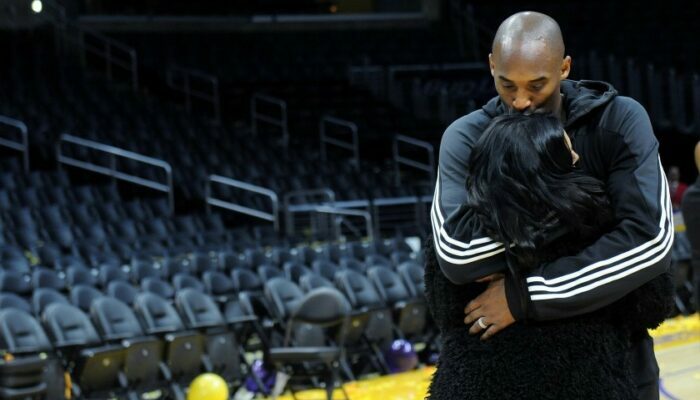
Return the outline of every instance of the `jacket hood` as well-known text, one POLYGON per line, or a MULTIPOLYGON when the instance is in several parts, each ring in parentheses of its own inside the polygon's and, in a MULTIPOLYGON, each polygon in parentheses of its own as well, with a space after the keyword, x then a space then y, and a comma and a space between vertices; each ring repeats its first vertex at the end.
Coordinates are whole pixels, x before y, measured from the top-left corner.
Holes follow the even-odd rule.
MULTIPOLYGON (((617 95, 617 91, 608 83, 600 81, 584 80, 579 81, 565 80, 560 84, 561 92, 564 96, 563 101, 567 117, 564 127, 569 127, 578 120, 588 114, 595 109, 608 103, 617 95)), ((498 95, 489 101, 482 107, 483 111, 492 118, 505 113, 508 109, 503 103, 498 95)))

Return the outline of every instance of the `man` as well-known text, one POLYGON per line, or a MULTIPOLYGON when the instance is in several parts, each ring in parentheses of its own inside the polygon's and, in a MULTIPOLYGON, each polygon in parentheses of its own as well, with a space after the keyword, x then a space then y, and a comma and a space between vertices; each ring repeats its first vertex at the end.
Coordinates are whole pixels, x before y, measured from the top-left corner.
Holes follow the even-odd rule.
POLYGON ((680 180, 680 171, 679 167, 675 166, 670 166, 668 170, 667 178, 669 183, 669 188, 671 199, 672 204, 674 211, 680 209, 682 199, 687 188, 687 184, 680 180))
MULTIPOLYGON (((686 228, 686 234, 691 246, 691 262, 693 279, 694 301, 695 310, 700 312, 700 175, 697 180, 689 186, 682 201, 682 213, 686 228)), ((700 173, 700 142, 697 143, 694 153, 695 161, 698 170, 700 173)))
MULTIPOLYGON (((673 236, 672 213, 664 170, 658 156, 658 146, 647 113, 635 100, 620 96, 608 83, 568 80, 572 59, 566 55, 560 28, 554 20, 540 13, 522 12, 505 19, 496 33, 488 63, 499 95, 481 109, 459 119, 447 128, 442 138, 437 181, 431 215, 436 253, 441 270, 453 283, 461 284, 477 280, 490 282, 488 288, 465 307, 465 323, 472 325, 470 332, 487 339, 519 319, 549 320, 565 318, 595 310, 610 304, 668 269, 673 236), (616 228, 578 254, 541 265, 523 281, 494 273, 505 270, 504 246, 486 236, 476 218, 466 218, 472 211, 465 207, 467 166, 471 149, 485 127, 494 116, 510 112, 540 112, 551 112, 560 117, 580 157, 579 165, 583 171, 605 182, 617 222, 616 228)), ((645 333, 630 351, 640 395, 644 399, 658 398, 658 370, 651 338, 645 333)))

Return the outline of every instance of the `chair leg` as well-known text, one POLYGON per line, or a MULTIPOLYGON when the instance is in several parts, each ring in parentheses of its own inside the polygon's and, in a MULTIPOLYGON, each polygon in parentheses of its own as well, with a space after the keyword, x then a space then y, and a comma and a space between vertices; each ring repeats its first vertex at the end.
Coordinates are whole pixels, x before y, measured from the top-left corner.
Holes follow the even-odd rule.
POLYGON ((326 400, 332 400, 333 398, 333 393, 335 386, 335 375, 333 371, 333 367, 331 366, 327 374, 326 379, 325 385, 326 393, 326 400))

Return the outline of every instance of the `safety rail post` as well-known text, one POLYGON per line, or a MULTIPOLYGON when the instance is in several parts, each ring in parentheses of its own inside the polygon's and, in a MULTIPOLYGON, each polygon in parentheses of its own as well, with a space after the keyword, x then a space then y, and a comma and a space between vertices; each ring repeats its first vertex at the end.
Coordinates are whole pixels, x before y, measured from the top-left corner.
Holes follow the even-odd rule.
POLYGON ((251 119, 253 135, 258 136, 258 122, 264 122, 279 127, 282 132, 282 145, 287 146, 289 142, 288 120, 287 113, 287 105, 285 101, 277 98, 259 93, 255 93, 251 99, 251 119), (265 103, 278 106, 280 110, 280 116, 278 117, 269 115, 259 111, 258 107, 261 103, 265 103))
POLYGON ((188 112, 192 112, 192 98, 196 98, 211 104, 214 116, 214 121, 218 123, 221 117, 220 112, 219 79, 216 76, 197 70, 172 65, 167 69, 166 76, 166 82, 169 88, 184 94, 185 102, 185 106, 188 112), (211 89, 211 93, 198 90, 192 88, 192 81, 200 81, 206 83, 211 89), (178 77, 181 77, 181 85, 178 85, 178 77))
POLYGON ((332 205, 335 201, 335 195, 334 191, 328 188, 319 188, 317 189, 307 189, 287 192, 283 197, 283 205, 285 217, 285 229, 288 236, 293 236, 296 232, 296 228, 294 222, 294 214, 297 213, 307 211, 312 211, 320 204, 328 204, 332 205), (292 204, 293 199, 302 197, 305 196, 318 196, 321 200, 316 202, 296 204, 292 204))
POLYGON ((400 165, 405 165, 427 172, 430 180, 431 184, 435 182, 435 170, 434 149, 433 145, 425 141, 420 140, 403 135, 396 135, 393 142, 393 154, 395 173, 395 183, 397 187, 401 185, 400 165), (399 143, 404 143, 410 145, 426 150, 428 157, 428 162, 424 163, 401 155, 399 143))
POLYGON ((212 174, 207 181, 205 191, 206 209, 209 214, 211 211, 211 206, 219 207, 231 211, 240 213, 251 216, 271 222, 276 232, 280 231, 279 216, 279 202, 277 194, 272 190, 245 182, 226 177, 219 175, 212 174), (221 184, 227 186, 259 194, 270 198, 272 205, 272 213, 254 209, 241 204, 226 200, 216 198, 212 196, 212 183, 221 184))
POLYGON ((365 221, 366 236, 369 241, 373 241, 374 235, 373 230, 372 217, 370 213, 366 211, 344 209, 328 206, 319 206, 314 208, 314 211, 319 214, 327 214, 335 217, 333 223, 336 235, 335 239, 339 239, 341 236, 341 226, 345 220, 343 217, 348 216, 354 216, 363 218, 365 221))
POLYGON ((358 129, 356 124, 352 122, 329 116, 323 116, 319 122, 320 138, 320 145, 321 159, 326 162, 327 158, 327 152, 326 145, 331 144, 344 149, 351 151, 353 155, 354 165, 359 168, 359 146, 358 129), (350 132, 351 140, 347 141, 332 137, 329 137, 327 130, 327 125, 332 125, 345 128, 350 132))
POLYGON ((63 164, 101 174, 109 176, 113 179, 117 179, 159 191, 167 193, 171 213, 174 213, 174 195, 172 169, 169 163, 165 161, 123 149, 101 143, 85 139, 64 133, 58 139, 56 152, 57 156, 57 160, 59 167, 63 164), (151 165, 163 169, 166 175, 166 182, 162 183, 127 173, 118 170, 116 160, 119 157, 129 159, 145 164, 151 165), (67 143, 88 148, 100 152, 108 154, 110 158, 109 163, 109 167, 95 164, 89 161, 79 160, 63 153, 63 145, 67 143))
POLYGON ((25 172, 29 172, 29 155, 28 132, 27 126, 24 122, 8 117, 0 115, 0 125, 2 125, 17 129, 20 134, 21 138, 20 142, 5 138, 0 138, 0 145, 9 148, 22 152, 23 166, 25 172))

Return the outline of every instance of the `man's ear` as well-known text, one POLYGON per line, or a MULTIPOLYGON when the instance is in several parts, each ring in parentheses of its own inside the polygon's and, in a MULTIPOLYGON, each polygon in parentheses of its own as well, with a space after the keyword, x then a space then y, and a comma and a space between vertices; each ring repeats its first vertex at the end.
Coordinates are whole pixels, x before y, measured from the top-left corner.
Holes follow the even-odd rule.
POLYGON ((566 79, 569 75, 571 68, 571 63, 572 61, 570 56, 566 56, 563 60, 561 66, 560 75, 560 79, 562 80, 566 79))
POLYGON ((495 67, 493 60, 492 53, 489 53, 488 57, 489 63, 489 67, 492 77, 495 77, 495 71, 494 73, 495 67))

